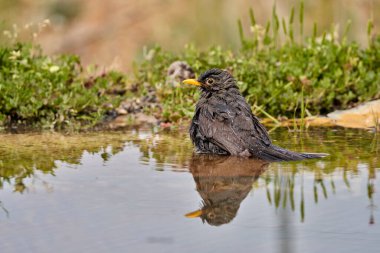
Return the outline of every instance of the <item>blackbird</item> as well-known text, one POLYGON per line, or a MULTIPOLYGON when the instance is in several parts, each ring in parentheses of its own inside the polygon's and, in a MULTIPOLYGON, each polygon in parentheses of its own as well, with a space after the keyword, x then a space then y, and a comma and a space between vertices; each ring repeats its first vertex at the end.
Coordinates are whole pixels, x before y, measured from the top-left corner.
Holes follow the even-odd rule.
POLYGON ((193 212, 187 213, 185 216, 189 218, 201 218, 203 222, 206 221, 209 225, 218 226, 231 222, 237 214, 240 207, 241 203, 252 189, 252 185, 269 166, 269 162, 253 159, 246 159, 242 157, 232 156, 220 156, 205 154, 194 154, 189 163, 189 168, 196 184, 196 189, 201 197, 202 201, 201 208, 193 212))
POLYGON ((197 153, 207 153, 251 157, 268 161, 289 161, 323 157, 328 154, 316 153, 298 153, 273 145, 265 128, 259 121, 257 117, 253 115, 250 107, 240 92, 233 76, 227 71, 219 69, 210 69, 199 76, 199 79, 186 79, 182 83, 198 86, 201 92, 201 95, 196 107, 194 116, 192 120, 189 132, 197 153))

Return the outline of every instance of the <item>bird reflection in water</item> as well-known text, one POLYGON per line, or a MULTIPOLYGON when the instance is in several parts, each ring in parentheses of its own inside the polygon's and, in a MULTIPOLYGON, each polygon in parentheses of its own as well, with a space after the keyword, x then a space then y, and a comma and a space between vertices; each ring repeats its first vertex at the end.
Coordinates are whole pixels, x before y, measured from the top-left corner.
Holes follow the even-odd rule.
POLYGON ((184 215, 189 218, 201 217, 202 221, 212 225, 217 226, 231 222, 237 214, 241 203, 246 197, 252 188, 253 184, 268 167, 269 163, 265 161, 232 156, 222 156, 199 154, 195 154, 190 162, 190 169, 196 184, 196 188, 202 199, 202 208, 196 211, 184 215))

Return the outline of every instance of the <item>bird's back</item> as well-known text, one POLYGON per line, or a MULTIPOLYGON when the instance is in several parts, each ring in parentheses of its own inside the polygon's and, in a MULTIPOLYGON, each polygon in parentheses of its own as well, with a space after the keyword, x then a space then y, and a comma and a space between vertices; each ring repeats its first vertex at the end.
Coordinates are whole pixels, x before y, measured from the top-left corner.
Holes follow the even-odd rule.
POLYGON ((233 155, 253 157, 270 161, 283 161, 298 160, 321 157, 325 156, 325 154, 306 154, 290 151, 276 146, 272 144, 268 133, 257 117, 253 115, 251 110, 245 99, 237 89, 233 88, 228 90, 223 90, 216 92, 203 93, 196 107, 196 111, 190 129, 190 135, 198 153, 228 154, 233 155))
POLYGON ((260 124, 258 119, 253 115, 249 106, 246 102, 244 98, 236 88, 216 92, 202 94, 196 108, 196 112, 194 116, 190 130, 190 135, 198 151, 204 152, 211 151, 206 148, 210 146, 215 150, 215 146, 219 147, 218 153, 227 153, 237 155, 243 152, 249 152, 250 146, 265 145, 271 144, 268 134, 264 127, 260 124))

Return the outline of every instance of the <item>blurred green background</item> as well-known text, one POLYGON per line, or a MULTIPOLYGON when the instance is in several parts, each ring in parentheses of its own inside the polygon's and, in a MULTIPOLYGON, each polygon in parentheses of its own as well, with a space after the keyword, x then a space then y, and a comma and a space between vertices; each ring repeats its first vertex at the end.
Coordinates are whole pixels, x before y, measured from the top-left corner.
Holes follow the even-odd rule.
MULTIPOLYGON (((174 51, 181 50, 185 44, 190 43, 197 45, 201 50, 213 45, 220 45, 225 48, 236 49, 240 47, 237 25, 237 19, 242 18, 244 29, 248 32, 250 28, 248 12, 249 7, 253 8, 256 16, 257 22, 264 25, 266 21, 270 19, 273 5, 276 3, 277 12, 280 17, 288 18, 292 7, 299 8, 299 1, 291 0, 238 0, 234 1, 220 0, 203 1, 199 0, 186 1, 172 0, 141 0, 137 1, 119 0, 90 0, 0 0, 0 13, 3 29, 18 29, 20 37, 30 38, 31 32, 25 26, 30 23, 37 24, 42 23, 46 19, 50 20, 51 25, 37 32, 35 40, 42 45, 44 50, 49 54, 60 53, 70 53, 79 54, 84 64, 95 63, 101 66, 113 67, 124 71, 130 68, 133 61, 141 55, 143 47, 158 44, 164 48, 174 51)), ((368 20, 373 19, 375 33, 379 32, 380 18, 380 0, 305 0, 305 34, 311 34, 314 22, 318 23, 319 30, 329 29, 334 24, 338 25, 338 29, 341 34, 348 20, 352 22, 348 37, 364 45, 367 43, 366 30, 368 20)))

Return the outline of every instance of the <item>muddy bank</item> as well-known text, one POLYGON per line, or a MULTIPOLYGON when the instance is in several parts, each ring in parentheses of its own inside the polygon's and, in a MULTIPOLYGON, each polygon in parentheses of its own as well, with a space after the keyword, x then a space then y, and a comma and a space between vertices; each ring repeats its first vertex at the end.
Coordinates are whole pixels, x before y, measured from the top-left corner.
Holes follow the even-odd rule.
MULTIPOLYGON (((374 100, 346 110, 339 110, 329 113, 325 116, 317 116, 307 117, 304 119, 289 119, 275 122, 271 119, 267 118, 262 119, 262 123, 265 125, 272 126, 294 127, 294 125, 299 126, 303 124, 307 127, 333 127, 337 126, 341 127, 350 128, 369 129, 380 130, 380 100, 374 100)), ((124 108, 119 108, 115 111, 119 114, 114 119, 107 123, 107 127, 113 129, 121 128, 129 126, 138 126, 142 125, 159 126, 165 128, 175 125, 184 125, 189 123, 189 120, 182 120, 178 123, 166 122, 161 121, 158 115, 155 116, 144 113, 142 109, 127 112, 124 108)), ((160 109, 159 103, 155 103, 151 105, 160 109)), ((143 108, 143 106, 136 106, 139 108, 143 108)))

